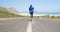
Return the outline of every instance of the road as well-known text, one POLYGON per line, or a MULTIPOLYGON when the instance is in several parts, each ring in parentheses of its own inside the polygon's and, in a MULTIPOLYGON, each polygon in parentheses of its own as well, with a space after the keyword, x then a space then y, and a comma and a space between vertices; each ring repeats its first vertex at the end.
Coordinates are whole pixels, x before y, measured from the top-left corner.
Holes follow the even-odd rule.
MULTIPOLYGON (((54 20, 43 18, 33 18, 32 25, 32 32, 60 32, 60 20, 54 20)), ((28 25, 30 21, 29 22, 29 18, 20 18, 16 19, 12 19, 8 20, 0 21, 0 32, 26 32, 28 25)))

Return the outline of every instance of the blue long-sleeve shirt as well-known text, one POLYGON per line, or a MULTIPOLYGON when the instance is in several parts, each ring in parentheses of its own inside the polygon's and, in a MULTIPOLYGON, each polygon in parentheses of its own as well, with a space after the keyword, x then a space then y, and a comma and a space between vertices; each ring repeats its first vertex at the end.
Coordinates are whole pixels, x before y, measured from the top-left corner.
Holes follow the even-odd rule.
POLYGON ((34 10, 34 7, 30 6, 29 9, 29 10, 31 14, 34 10))

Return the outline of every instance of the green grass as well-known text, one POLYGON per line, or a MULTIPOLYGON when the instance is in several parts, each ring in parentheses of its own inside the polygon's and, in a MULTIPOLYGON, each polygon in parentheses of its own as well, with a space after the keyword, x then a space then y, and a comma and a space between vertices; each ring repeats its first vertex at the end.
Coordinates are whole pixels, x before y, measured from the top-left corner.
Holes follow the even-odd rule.
POLYGON ((55 16, 51 16, 51 17, 48 15, 44 16, 37 16, 37 18, 44 18, 51 19, 60 20, 60 16, 56 16, 55 18, 55 16))
POLYGON ((0 11, 0 18, 4 18, 15 17, 21 17, 23 16, 19 15, 6 11, 0 11))

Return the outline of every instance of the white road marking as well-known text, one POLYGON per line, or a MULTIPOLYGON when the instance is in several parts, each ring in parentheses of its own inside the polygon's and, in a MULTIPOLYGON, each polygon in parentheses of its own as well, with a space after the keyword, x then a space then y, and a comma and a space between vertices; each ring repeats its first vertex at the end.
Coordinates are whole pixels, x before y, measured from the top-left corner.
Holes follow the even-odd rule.
POLYGON ((32 21, 30 21, 27 28, 26 32, 32 32, 32 21))
POLYGON ((34 24, 34 21, 32 21, 32 24, 34 24))

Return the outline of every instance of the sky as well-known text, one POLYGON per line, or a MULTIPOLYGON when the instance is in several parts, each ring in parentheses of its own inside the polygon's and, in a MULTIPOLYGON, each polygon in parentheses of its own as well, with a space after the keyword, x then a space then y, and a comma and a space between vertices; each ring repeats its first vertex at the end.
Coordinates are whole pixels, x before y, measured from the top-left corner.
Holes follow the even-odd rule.
POLYGON ((0 6, 2 6, 8 8, 12 7, 17 8, 15 9, 19 12, 24 12, 29 13, 29 7, 31 4, 34 8, 34 13, 39 14, 60 14, 60 0, 0 0, 0 6))

